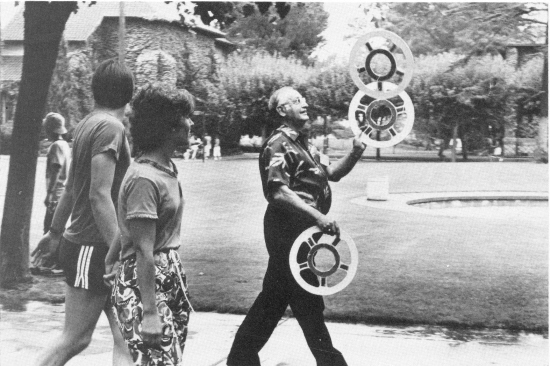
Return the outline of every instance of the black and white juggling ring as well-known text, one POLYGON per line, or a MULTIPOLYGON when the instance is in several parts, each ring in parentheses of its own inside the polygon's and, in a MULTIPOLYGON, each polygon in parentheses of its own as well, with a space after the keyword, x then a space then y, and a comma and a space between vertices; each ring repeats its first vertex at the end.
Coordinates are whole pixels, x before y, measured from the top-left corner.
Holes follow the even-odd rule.
POLYGON ((310 293, 323 296, 332 295, 344 289, 353 279, 356 273, 358 264, 358 253, 354 242, 350 236, 343 232, 340 233, 340 237, 324 234, 321 231, 318 227, 314 226, 305 230, 295 241, 292 246, 289 258, 290 267, 294 278, 301 287, 310 293), (333 262, 331 268, 324 270, 316 266, 315 257, 320 250, 327 250, 333 257, 333 262), (302 272, 307 270, 311 271, 318 279, 318 286, 311 285, 302 278, 302 272), (337 283, 331 283, 331 276, 341 271, 345 276, 337 283), (347 247, 348 257, 344 263, 339 249, 346 249, 343 247, 347 247), (304 250, 307 251, 307 259, 303 258, 299 259, 299 252, 304 254, 304 250))
POLYGON ((396 96, 404 90, 412 79, 414 64, 414 58, 410 49, 404 41, 399 36, 392 32, 385 30, 379 29, 368 33, 359 38, 352 49, 350 57, 349 69, 351 77, 358 88, 366 94, 376 99, 388 99, 396 96), (377 56, 379 59, 384 60, 389 67, 384 72, 378 72, 373 69, 373 58, 377 56), (385 81, 390 81, 396 84, 397 88, 393 90, 384 90, 382 84, 385 81), (366 88, 372 82, 376 83, 376 88, 366 88))
MULTIPOLYGON (((414 107, 410 98, 407 93, 403 91, 390 100, 382 99, 377 99, 367 104, 361 103, 366 94, 360 90, 355 95, 352 99, 348 112, 348 119, 352 130, 356 137, 361 135, 361 141, 368 146, 378 148, 384 148, 393 146, 400 142, 411 132, 414 122, 414 107), (364 121, 357 121, 358 114, 364 115, 364 121)), ((382 82, 382 89, 388 91, 397 89, 397 85, 387 82, 382 82)), ((366 88, 378 88, 378 83, 370 83, 366 88)))

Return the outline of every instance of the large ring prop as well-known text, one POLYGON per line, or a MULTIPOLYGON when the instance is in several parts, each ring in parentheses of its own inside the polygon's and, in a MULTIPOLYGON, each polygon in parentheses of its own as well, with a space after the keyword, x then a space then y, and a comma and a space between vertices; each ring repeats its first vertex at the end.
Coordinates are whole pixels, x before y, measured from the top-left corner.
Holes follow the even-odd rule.
MULTIPOLYGON (((411 132, 414 122, 414 108, 411 100, 407 93, 402 90, 393 101, 382 99, 377 99, 367 105, 361 103, 361 100, 366 94, 360 90, 356 93, 351 102, 348 111, 348 119, 352 130, 356 136, 361 135, 361 141, 368 146, 379 148, 384 148, 394 146, 400 142, 411 132), (376 140, 376 133, 384 131, 391 138, 380 141, 376 140), (365 117, 365 122, 363 126, 359 125, 355 115, 361 112, 365 117), (380 110, 383 108, 390 112, 385 118, 380 117, 380 110), (374 137, 370 136, 374 133, 374 137)), ((394 84, 387 82, 382 82, 382 90, 396 90, 398 87, 394 84)), ((378 83, 370 83, 366 88, 378 88, 378 83)))
POLYGON ((353 279, 357 270, 358 262, 358 253, 354 242, 350 236, 342 232, 340 234, 340 238, 322 233, 318 227, 314 226, 305 230, 295 241, 291 249, 289 260, 291 272, 299 285, 307 291, 313 294, 325 296, 334 294, 344 289, 353 279), (315 262, 315 255, 322 249, 326 249, 334 256, 334 263, 330 269, 324 271, 316 267, 315 262), (317 276, 319 282, 319 286, 314 286, 306 282, 301 276, 301 272, 308 269, 317 276), (344 242, 349 249, 350 263, 343 263, 338 249, 338 245, 343 245, 344 242), (329 286, 329 277, 339 271, 343 271, 346 273, 344 278, 334 286, 329 286), (307 260, 301 263, 298 262, 298 252, 303 245, 310 249, 307 254, 307 260), (319 237, 317 241, 313 237, 319 237))
POLYGON ((414 58, 410 49, 406 43, 400 37, 394 33, 386 30, 379 29, 368 33, 358 39, 352 49, 350 58, 349 69, 352 80, 361 91, 375 99, 388 99, 398 95, 405 90, 412 78, 414 63, 414 58), (390 63, 390 67, 388 72, 384 74, 377 73, 372 67, 372 59, 378 55, 382 55, 386 57, 390 63), (397 85, 397 89, 384 90, 382 82, 392 79, 395 75, 400 76, 401 80, 397 85), (365 72, 375 84, 376 88, 369 88, 363 81, 359 75, 365 72), (378 48, 374 48, 372 39, 377 37, 384 38, 390 42, 386 42, 378 48), (402 51, 403 59, 398 66, 394 53, 398 48, 402 51), (361 57, 366 50, 367 54, 365 60, 361 57))

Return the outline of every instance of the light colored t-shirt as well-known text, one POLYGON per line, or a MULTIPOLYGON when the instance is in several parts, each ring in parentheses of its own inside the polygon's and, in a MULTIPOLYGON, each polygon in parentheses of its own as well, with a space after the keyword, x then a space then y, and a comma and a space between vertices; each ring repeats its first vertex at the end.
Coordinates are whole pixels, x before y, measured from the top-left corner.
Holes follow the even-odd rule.
POLYGON ((46 192, 50 186, 50 183, 53 178, 53 164, 57 165, 61 168, 52 192, 53 194, 53 201, 58 201, 64 189, 66 180, 69 172, 71 150, 66 140, 61 139, 53 142, 50 146, 47 153, 46 176, 46 192))
POLYGON ((180 245, 180 232, 184 202, 181 187, 177 177, 177 170, 172 162, 173 172, 146 159, 137 158, 131 165, 126 174, 120 190, 118 206, 118 219, 122 240, 122 247, 121 258, 124 259, 136 253, 136 249, 131 239, 128 227, 129 221, 135 219, 145 219, 154 220, 156 225, 156 239, 153 247, 154 251, 169 249, 177 249, 180 245))
POLYGON ((116 160, 115 170, 111 192, 111 196, 116 209, 119 188, 130 163, 130 152, 124 125, 116 118, 108 113, 96 112, 85 117, 75 128, 72 155, 73 177, 72 191, 73 199, 73 208, 71 214, 71 223, 63 235, 68 241, 83 245, 107 245, 97 227, 93 214, 89 197, 91 182, 91 163, 94 156, 101 153, 110 153, 116 160))

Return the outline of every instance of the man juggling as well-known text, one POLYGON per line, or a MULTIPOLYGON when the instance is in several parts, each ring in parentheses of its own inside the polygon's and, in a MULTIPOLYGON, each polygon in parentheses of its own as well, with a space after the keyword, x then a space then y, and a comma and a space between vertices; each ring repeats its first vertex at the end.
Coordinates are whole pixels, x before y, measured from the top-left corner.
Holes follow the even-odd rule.
MULTIPOLYGON (((273 115, 281 124, 266 141, 262 147, 259 159, 259 165, 264 195, 269 203, 264 218, 264 235, 269 257, 268 267, 264 279, 263 288, 245 318, 237 333, 227 361, 227 366, 260 366, 258 353, 266 343, 289 305, 301 328, 318 366, 337 366, 348 365, 340 352, 334 348, 324 320, 324 302, 322 296, 315 295, 303 289, 295 280, 290 270, 289 255, 294 241, 306 229, 315 225, 325 234, 338 236, 341 232, 335 220, 327 216, 331 205, 332 197, 329 181, 337 182, 351 171, 367 146, 356 137, 353 142, 353 148, 347 155, 331 164, 328 157, 322 154, 312 145, 308 143, 307 134, 311 126, 307 111, 308 105, 299 92, 290 87, 283 87, 272 94, 269 101, 269 108, 273 115)), ((318 278, 312 273, 307 273, 305 281, 318 286, 318 278)))

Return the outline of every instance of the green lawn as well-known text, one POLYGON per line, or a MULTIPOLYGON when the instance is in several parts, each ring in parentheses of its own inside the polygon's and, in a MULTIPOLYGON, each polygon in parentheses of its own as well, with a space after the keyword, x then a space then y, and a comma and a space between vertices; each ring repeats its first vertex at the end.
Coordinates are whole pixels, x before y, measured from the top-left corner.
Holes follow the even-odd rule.
MULTIPOLYGON (((332 213, 343 229, 351 233, 359 249, 360 261, 358 273, 350 286, 340 293, 326 298, 328 317, 334 319, 388 323, 430 323, 490 326, 539 330, 547 327, 547 304, 548 230, 547 221, 514 223, 513 217, 509 221, 440 217, 425 215, 412 216, 406 213, 368 208, 350 203, 350 199, 364 195, 366 179, 370 175, 390 175, 390 192, 402 192, 520 190, 547 191, 547 166, 527 163, 486 163, 464 164, 434 163, 383 163, 361 162, 350 176, 333 185, 334 199, 332 213)), ((266 204, 262 195, 256 161, 231 161, 220 164, 216 162, 180 164, 188 203, 185 210, 183 255, 190 280, 192 293, 197 307, 222 311, 246 312, 260 289, 267 262, 267 254, 263 243, 262 222, 266 204)))
MULTIPOLYGON (((390 176, 390 192, 492 191, 548 191, 548 166, 531 163, 388 163, 360 162, 351 175, 332 185, 334 198, 331 214, 354 239, 359 250, 360 262, 358 272, 354 280, 344 291, 326 298, 326 317, 333 320, 391 324, 432 324, 497 327, 545 332, 548 326, 548 219, 518 220, 503 220, 443 217, 427 215, 413 215, 398 211, 380 210, 351 203, 351 199, 364 195, 367 176, 386 175, 390 176)), ((267 262, 267 254, 263 240, 262 224, 266 203, 262 195, 256 160, 226 160, 219 162, 177 162, 183 182, 186 207, 184 212, 182 256, 189 280, 193 304, 197 310, 245 313, 259 292, 267 262)), ((33 246, 39 238, 43 213, 43 159, 39 164, 32 234, 33 246)), ((0 176, 0 195, 5 192, 5 176, 0 176)), ((1 157, 0 169, 7 172, 7 158, 1 157)))

